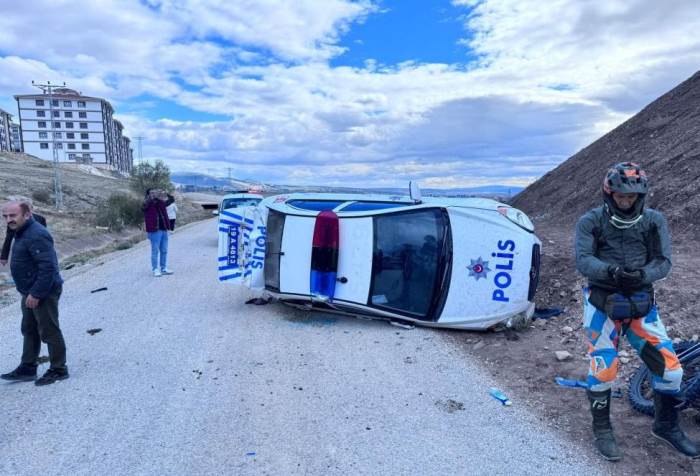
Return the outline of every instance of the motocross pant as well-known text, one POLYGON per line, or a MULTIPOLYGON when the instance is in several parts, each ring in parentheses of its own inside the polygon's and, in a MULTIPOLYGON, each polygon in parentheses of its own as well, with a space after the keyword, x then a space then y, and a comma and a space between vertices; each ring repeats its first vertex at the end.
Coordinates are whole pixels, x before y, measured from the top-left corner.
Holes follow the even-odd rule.
POLYGON ((651 371, 653 389, 657 392, 674 395, 679 394, 683 371, 655 305, 646 316, 634 319, 612 320, 602 311, 598 309, 589 302, 590 291, 586 288, 584 292, 584 308, 583 323, 588 343, 588 353, 590 364, 587 382, 591 391, 600 392, 609 390, 617 375, 619 363, 618 352, 619 340, 621 336, 626 336, 631 345, 651 371))

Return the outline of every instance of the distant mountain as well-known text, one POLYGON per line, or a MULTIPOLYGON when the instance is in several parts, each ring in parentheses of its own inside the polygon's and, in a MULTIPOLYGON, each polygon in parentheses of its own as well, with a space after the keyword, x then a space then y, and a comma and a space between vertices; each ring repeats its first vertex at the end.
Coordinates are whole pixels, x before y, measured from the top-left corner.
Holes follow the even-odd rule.
MULTIPOLYGON (((226 189, 244 190, 253 186, 267 193, 291 193, 295 192, 318 193, 370 193, 396 195, 408 195, 408 186, 401 188, 368 188, 336 187, 309 185, 264 184, 233 179, 218 178, 196 173, 176 173, 171 173, 171 181, 176 184, 185 185, 191 185, 199 187, 215 187, 226 189)), ((443 196, 490 196, 511 197, 522 191, 524 187, 519 187, 496 185, 467 188, 439 189, 430 188, 420 189, 424 195, 443 196)))
POLYGON ((208 175, 193 173, 175 172, 171 174, 171 180, 174 184, 185 185, 191 185, 199 187, 214 187, 236 189, 246 189, 253 185, 252 183, 233 179, 231 180, 214 177, 208 175))
MULTIPOLYGON (((421 188, 422 195, 445 196, 491 196, 512 197, 522 191, 525 187, 496 185, 465 188, 451 188, 447 189, 425 188, 421 188)), ((365 190, 372 193, 389 194, 408 194, 408 186, 401 188, 373 188, 365 190)))

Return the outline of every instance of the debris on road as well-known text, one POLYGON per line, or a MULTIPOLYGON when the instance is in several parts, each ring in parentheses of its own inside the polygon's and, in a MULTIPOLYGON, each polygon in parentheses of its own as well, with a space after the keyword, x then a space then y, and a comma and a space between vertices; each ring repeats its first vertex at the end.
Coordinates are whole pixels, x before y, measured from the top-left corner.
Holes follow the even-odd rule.
POLYGON ((503 392, 496 388, 491 387, 493 388, 490 388, 489 393, 492 397, 498 400, 505 406, 510 406, 513 404, 512 403, 509 399, 503 392))
POLYGON ((102 288, 98 288, 91 291, 89 292, 94 293, 108 290, 108 288, 106 287, 100 287, 102 288))
POLYGON ((98 333, 102 331, 102 328, 91 328, 93 329, 88 329, 86 332, 91 335, 96 335, 94 334, 98 333))
POLYGON ((272 299, 268 298, 267 299, 261 298, 252 298, 245 302, 245 304, 265 305, 270 303, 272 299))
POLYGON ((588 388, 587 383, 583 381, 571 379, 567 379, 559 376, 555 377, 555 381, 558 385, 563 386, 575 388, 577 387, 584 388, 588 388))
POLYGON ((390 319, 389 324, 393 326, 405 329, 410 330, 414 329, 416 327, 414 325, 399 321, 395 320, 391 320, 390 319))
POLYGON ((563 361, 570 360, 572 356, 570 352, 566 351, 555 351, 555 355, 557 360, 559 361, 563 361))

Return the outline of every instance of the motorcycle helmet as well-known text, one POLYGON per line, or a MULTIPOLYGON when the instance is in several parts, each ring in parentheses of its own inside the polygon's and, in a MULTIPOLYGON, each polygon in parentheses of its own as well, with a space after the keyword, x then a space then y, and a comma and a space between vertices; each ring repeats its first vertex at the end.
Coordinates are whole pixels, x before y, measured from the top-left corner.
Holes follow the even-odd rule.
POLYGON ((648 189, 648 180, 645 172, 638 164, 631 162, 623 162, 615 165, 608 170, 603 182, 603 197, 606 208, 610 216, 611 224, 617 228, 624 229, 632 227, 641 220, 643 212, 645 199, 648 189), (635 202, 629 209, 625 210, 620 209, 612 197, 613 192, 624 193, 634 193, 638 194, 635 202))

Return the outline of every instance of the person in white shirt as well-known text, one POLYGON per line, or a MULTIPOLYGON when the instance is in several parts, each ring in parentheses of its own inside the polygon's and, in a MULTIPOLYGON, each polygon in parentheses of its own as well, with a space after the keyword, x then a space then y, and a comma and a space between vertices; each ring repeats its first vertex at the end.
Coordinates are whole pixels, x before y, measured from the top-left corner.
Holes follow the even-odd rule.
POLYGON ((175 202, 174 202, 169 205, 166 208, 167 213, 169 221, 169 227, 170 231, 174 231, 175 224, 176 220, 177 210, 177 206, 175 202))

